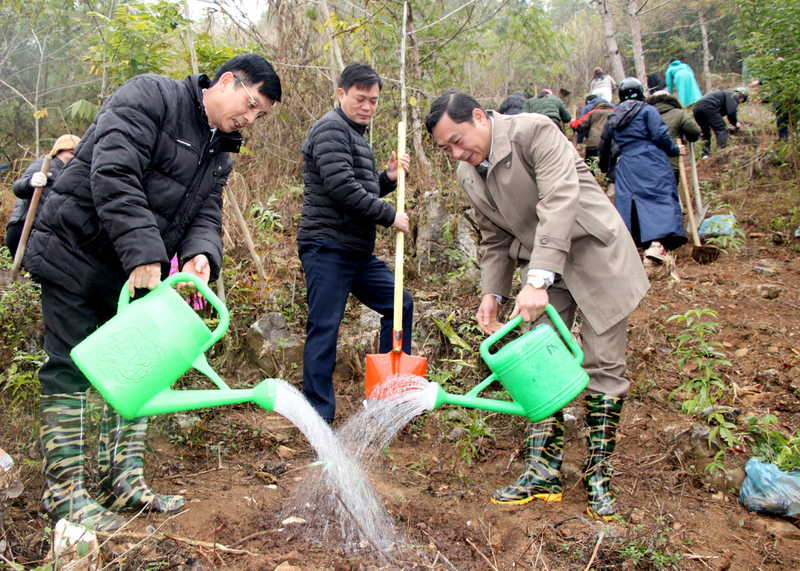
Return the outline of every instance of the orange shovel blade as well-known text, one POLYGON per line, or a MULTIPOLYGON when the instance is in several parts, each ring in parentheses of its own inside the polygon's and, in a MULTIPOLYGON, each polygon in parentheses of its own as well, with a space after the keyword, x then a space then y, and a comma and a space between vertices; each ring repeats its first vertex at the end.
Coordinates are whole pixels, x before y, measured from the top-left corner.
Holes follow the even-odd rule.
MULTIPOLYGON (((427 358, 411 356, 401 351, 397 352, 391 351, 385 354, 367 354, 366 359, 366 380, 365 389, 366 397, 370 398, 373 391, 385 381, 398 375, 412 375, 425 378, 427 363, 427 358)), ((397 390, 402 391, 399 385, 397 390)))

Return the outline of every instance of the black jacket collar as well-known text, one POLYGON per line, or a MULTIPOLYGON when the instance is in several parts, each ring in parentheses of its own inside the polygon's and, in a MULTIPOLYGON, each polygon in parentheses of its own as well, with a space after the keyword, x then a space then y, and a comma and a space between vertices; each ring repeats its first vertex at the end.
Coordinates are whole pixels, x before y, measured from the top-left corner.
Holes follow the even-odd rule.
MULTIPOLYGON (((208 119, 203 102, 203 90, 207 89, 211 87, 211 81, 206 74, 200 74, 185 77, 184 82, 188 87, 196 109, 197 109, 201 123, 210 129, 208 125, 208 119)), ((238 131, 234 131, 228 134, 218 129, 211 146, 217 152, 221 152, 238 153, 242 143, 242 134, 238 131)))
POLYGON ((361 125, 357 123, 352 120, 345 114, 340 105, 337 105, 335 109, 348 124, 351 127, 359 133, 359 134, 364 135, 369 125, 361 125))

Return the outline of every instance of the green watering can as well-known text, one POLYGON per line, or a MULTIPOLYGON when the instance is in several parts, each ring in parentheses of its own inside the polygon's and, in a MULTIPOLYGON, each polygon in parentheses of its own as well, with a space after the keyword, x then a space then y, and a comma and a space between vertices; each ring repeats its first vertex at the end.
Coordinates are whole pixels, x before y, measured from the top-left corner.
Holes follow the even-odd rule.
POLYGON ((492 355, 489 348, 522 323, 522 319, 519 315, 489 337, 480 346, 480 354, 493 373, 465 395, 456 395, 445 392, 437 383, 430 383, 426 390, 427 408, 433 410, 446 404, 526 417, 530 422, 537 422, 548 417, 568 404, 586 388, 590 379, 581 366, 584 357, 581 349, 555 309, 547 304, 546 311, 558 330, 558 335, 549 324, 543 323, 504 346, 492 355), (496 380, 500 382, 512 398, 514 402, 493 400, 476 396, 496 380))
POLYGON ((120 294, 117 314, 70 351, 72 359, 93 385, 119 414, 128 419, 143 416, 247 402, 254 402, 266 410, 273 411, 275 401, 275 385, 272 379, 265 380, 252 389, 231 389, 208 364, 204 353, 225 334, 231 318, 223 303, 199 277, 187 273, 176 273, 168 277, 141 299, 130 302, 127 281, 120 294), (219 313, 219 324, 212 332, 193 309, 173 287, 178 282, 191 282, 219 313), (192 367, 207 375, 220 390, 171 390, 171 384, 192 367))

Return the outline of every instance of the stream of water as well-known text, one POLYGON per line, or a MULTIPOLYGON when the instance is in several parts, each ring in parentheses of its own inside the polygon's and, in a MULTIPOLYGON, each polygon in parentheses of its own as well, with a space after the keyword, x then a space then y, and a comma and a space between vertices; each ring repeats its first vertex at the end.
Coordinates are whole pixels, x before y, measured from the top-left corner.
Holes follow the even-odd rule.
POLYGON ((284 504, 281 517, 295 516, 305 520, 308 535, 318 541, 343 542, 346 550, 351 551, 357 548, 376 550, 383 558, 394 558, 389 554, 399 549, 403 542, 398 536, 392 519, 367 478, 367 471, 374 460, 395 437, 399 430, 425 409, 425 388, 429 384, 422 377, 403 375, 388 380, 378 388, 371 399, 364 401, 364 407, 354 415, 335 433, 314 410, 299 391, 284 381, 276 381, 275 411, 287 418, 304 434, 317 454, 317 461, 313 462, 284 504))

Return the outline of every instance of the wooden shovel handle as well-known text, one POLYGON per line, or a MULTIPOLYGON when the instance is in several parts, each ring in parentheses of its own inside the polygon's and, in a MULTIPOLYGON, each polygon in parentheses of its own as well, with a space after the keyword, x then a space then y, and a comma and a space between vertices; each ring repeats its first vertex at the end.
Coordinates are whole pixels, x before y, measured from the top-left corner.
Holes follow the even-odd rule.
MULTIPOLYGON (((21 265, 27 243, 38 206, 44 187, 36 187, 32 196, 19 242, 12 265, 10 270, 13 277, 18 272, 21 265)), ((51 161, 51 156, 47 155, 44 160, 40 172, 47 175, 51 161)))
POLYGON ((689 217, 691 231, 694 245, 698 247, 701 245, 693 210, 691 197, 689 193, 686 177, 684 159, 683 155, 679 155, 679 169, 681 186, 683 190, 689 217))

